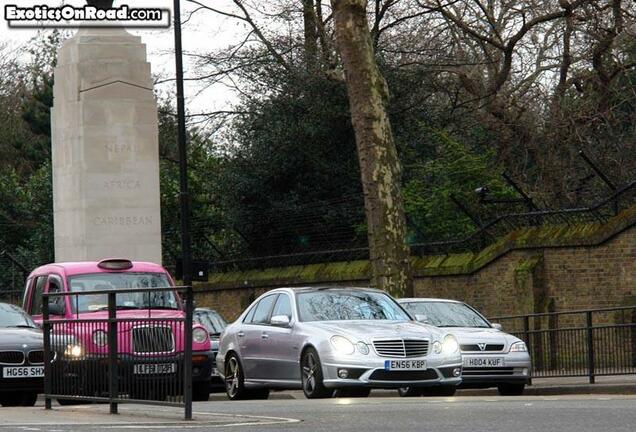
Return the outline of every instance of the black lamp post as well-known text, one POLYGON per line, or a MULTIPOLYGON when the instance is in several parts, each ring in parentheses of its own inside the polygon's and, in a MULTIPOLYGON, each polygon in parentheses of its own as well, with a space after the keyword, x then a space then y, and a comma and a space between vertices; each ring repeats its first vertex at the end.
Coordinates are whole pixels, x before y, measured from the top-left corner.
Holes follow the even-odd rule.
POLYGON ((183 284, 189 287, 192 283, 192 261, 191 250, 189 210, 189 199, 187 169, 187 156, 184 93, 183 68, 183 62, 181 28, 180 15, 180 0, 174 0, 174 24, 177 100, 178 138, 178 144, 180 167, 180 208, 181 230, 182 263, 183 275, 183 284))

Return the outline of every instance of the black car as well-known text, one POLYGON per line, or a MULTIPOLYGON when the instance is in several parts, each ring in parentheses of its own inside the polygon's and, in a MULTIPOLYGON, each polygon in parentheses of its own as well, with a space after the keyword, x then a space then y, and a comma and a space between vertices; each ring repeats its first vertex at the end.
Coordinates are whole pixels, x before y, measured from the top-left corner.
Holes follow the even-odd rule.
MULTIPOLYGON (((201 324, 208 330, 211 342, 211 347, 214 358, 217 355, 219 347, 219 337, 220 335, 227 325, 227 323, 219 313, 214 310, 206 308, 196 308, 193 314, 193 318, 194 322, 201 324)), ((210 390, 212 392, 216 392, 225 391, 225 387, 224 383, 220 377, 218 371, 214 370, 212 376, 210 390)))
POLYGON ((0 406, 35 406, 38 394, 43 391, 44 364, 43 339, 42 332, 28 315, 21 308, 5 303, 0 303, 0 406))

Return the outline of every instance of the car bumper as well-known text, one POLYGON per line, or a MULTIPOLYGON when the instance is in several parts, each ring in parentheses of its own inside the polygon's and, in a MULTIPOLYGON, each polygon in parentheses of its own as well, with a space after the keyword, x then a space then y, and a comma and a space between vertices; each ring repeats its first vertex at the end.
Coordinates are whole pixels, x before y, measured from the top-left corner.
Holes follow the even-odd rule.
POLYGON ((461 357, 445 358, 425 357, 426 363, 426 369, 420 370, 392 371, 385 369, 385 361, 391 359, 380 357, 373 357, 363 360, 357 359, 353 360, 340 358, 324 358, 322 362, 325 387, 331 388, 354 387, 385 388, 398 388, 408 386, 413 387, 456 386, 461 383, 461 376, 455 376, 458 368, 461 372, 461 357), (348 378, 340 378, 343 370, 347 370, 348 378))
MULTIPOLYGON (((124 384, 128 381, 138 381, 142 382, 181 379, 184 374, 184 358, 183 354, 163 356, 150 356, 146 357, 118 354, 118 370, 120 378, 120 383, 124 384), (135 374, 135 366, 140 365, 152 365, 155 364, 175 364, 175 372, 154 374, 135 374)), ((65 379, 107 376, 108 370, 108 358, 101 357, 90 357, 79 360, 71 360, 61 359, 54 367, 55 372, 62 373, 65 379)), ((214 367, 214 355, 211 351, 199 352, 194 351, 192 355, 192 382, 210 382, 214 367)))
POLYGON ((0 393, 8 393, 21 392, 25 391, 42 393, 44 384, 43 378, 19 378, 5 379, 0 376, 0 393))
MULTIPOLYGON (((503 356, 504 364, 499 367, 472 367, 467 364, 466 357, 464 360, 461 388, 481 388, 490 387, 505 383, 524 384, 529 384, 531 380, 531 361, 528 353, 508 353, 503 356)), ((491 357, 500 357, 501 355, 492 354, 491 357)), ((466 353, 465 357, 474 355, 466 353)), ((478 355, 481 357, 487 357, 487 355, 478 355)))

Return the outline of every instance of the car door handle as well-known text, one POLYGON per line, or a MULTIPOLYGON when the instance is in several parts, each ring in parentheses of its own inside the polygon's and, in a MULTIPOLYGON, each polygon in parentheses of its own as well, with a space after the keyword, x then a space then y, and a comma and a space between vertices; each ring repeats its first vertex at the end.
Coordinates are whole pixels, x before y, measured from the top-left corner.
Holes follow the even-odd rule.
POLYGON ((240 337, 244 337, 245 335, 246 334, 242 331, 241 331, 237 333, 237 336, 240 337))
POLYGON ((262 339, 268 339, 269 337, 270 336, 266 333, 262 333, 261 336, 262 339))

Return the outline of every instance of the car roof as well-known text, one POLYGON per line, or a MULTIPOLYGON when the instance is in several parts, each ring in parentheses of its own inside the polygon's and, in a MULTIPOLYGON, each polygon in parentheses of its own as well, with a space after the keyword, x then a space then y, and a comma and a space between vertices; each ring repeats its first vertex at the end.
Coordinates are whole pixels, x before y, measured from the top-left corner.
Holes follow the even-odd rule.
POLYGON ((105 270, 97 266, 100 261, 83 261, 81 262, 69 262, 53 263, 41 266, 32 271, 29 277, 40 274, 53 272, 57 273, 61 273, 67 276, 94 273, 111 273, 132 272, 167 273, 165 269, 160 265, 154 263, 133 261, 133 265, 130 269, 122 270, 105 270))
POLYGON ((397 299, 399 303, 403 303, 424 302, 438 302, 459 303, 464 303, 461 301, 451 299, 429 298, 400 298, 402 299, 397 299))
POLYGON ((374 288, 368 287, 342 286, 305 286, 303 287, 283 287, 271 291, 284 290, 291 291, 297 293, 307 292, 324 291, 329 291, 346 290, 350 291, 353 290, 375 292, 388 294, 386 291, 374 288))

